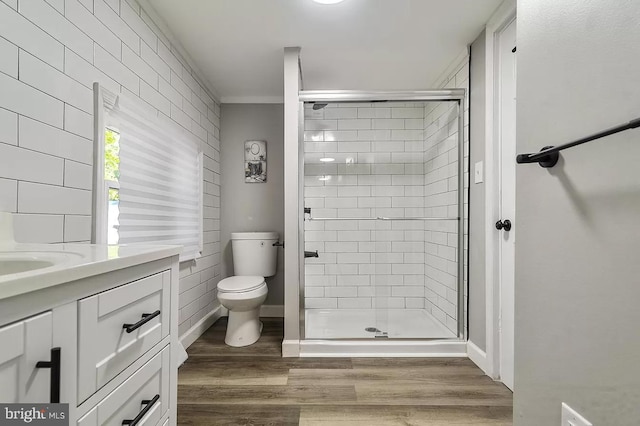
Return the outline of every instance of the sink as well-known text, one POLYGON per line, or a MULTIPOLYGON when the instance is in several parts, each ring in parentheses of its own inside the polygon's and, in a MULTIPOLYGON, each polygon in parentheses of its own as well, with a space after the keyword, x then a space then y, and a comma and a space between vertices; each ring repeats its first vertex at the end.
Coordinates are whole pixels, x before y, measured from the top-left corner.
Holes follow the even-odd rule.
POLYGON ((24 251, 0 252, 0 276, 5 275, 25 272, 67 264, 83 257, 81 254, 72 252, 37 251, 24 251))

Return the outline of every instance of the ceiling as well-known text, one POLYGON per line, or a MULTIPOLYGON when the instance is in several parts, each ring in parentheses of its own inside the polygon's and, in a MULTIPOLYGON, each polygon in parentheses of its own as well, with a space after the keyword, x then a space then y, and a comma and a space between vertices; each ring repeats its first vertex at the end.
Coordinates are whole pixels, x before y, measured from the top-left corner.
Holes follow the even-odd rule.
POLYGON ((222 102, 273 102, 282 100, 283 84, 283 47, 300 45, 305 89, 400 90, 427 89, 477 36, 502 0, 348 0, 336 5, 323 5, 307 0, 148 0, 217 92, 222 102))

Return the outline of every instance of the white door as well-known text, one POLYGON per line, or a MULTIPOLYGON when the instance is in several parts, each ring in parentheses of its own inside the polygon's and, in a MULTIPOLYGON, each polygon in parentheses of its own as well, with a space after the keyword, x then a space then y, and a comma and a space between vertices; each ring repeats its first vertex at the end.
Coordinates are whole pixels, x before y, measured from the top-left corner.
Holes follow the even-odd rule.
POLYGON ((498 99, 499 170, 499 214, 496 230, 499 234, 499 251, 500 309, 499 315, 500 347, 500 376, 503 383, 513 391, 514 385, 514 255, 515 233, 517 229, 517 223, 515 219, 516 135, 516 22, 514 19, 500 34, 498 40, 498 99))

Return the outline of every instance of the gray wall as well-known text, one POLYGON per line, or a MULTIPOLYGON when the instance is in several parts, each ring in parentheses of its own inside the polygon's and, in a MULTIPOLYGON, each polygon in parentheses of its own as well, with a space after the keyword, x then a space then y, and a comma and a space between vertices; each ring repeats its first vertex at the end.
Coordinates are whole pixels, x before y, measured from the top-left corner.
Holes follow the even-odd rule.
MULTIPOLYGON (((559 425, 562 400, 576 409, 595 425, 637 425, 640 418, 640 308, 640 264, 638 252, 640 241, 640 178, 638 172, 640 161, 640 130, 632 130, 565 151, 555 169, 544 169, 536 165, 517 165, 517 212, 515 338, 515 425, 559 425)), ((538 151, 543 145, 563 143, 640 116, 640 4, 634 0, 563 0, 519 0, 518 5, 517 152, 538 151)))
POLYGON ((470 70, 470 137, 469 154, 470 158, 469 167, 470 171, 469 216, 469 301, 469 339, 482 350, 486 352, 486 320, 485 277, 485 183, 475 184, 473 178, 475 162, 484 161, 485 145, 485 102, 486 98, 485 75, 485 31, 483 31, 471 45, 470 70))
MULTIPOLYGON (((233 276, 233 268, 230 236, 232 232, 265 231, 277 231, 282 239, 284 234, 284 174, 283 129, 284 113, 282 104, 223 104, 221 110, 221 141, 221 234, 222 256, 221 277, 233 276), (267 183, 244 183, 244 144, 245 140, 267 140, 267 183)), ((283 251, 279 248, 278 259, 278 268, 275 276, 267 279, 269 293, 265 305, 283 305, 284 295, 283 272, 283 251)))

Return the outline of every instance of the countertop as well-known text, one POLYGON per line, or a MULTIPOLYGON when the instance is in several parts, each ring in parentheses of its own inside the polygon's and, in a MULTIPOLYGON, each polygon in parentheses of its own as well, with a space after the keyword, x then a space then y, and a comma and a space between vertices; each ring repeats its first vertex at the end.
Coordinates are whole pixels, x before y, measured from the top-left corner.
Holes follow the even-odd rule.
POLYGON ((165 258, 179 255, 181 251, 181 246, 110 245, 68 244, 34 244, 0 243, 0 257, 20 255, 26 252, 37 253, 36 257, 55 257, 58 263, 53 266, 23 272, 0 275, 0 300, 85 278, 165 258))

